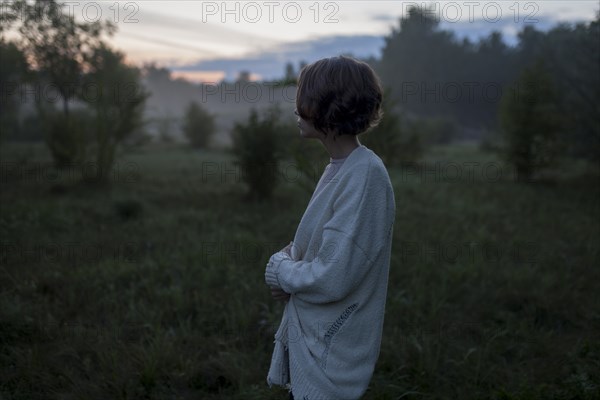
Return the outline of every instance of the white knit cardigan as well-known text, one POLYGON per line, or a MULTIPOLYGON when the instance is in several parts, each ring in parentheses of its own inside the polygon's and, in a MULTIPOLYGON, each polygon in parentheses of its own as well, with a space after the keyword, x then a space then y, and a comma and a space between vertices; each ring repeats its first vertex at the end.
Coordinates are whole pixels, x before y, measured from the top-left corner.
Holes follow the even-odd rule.
POLYGON ((359 399, 367 390, 380 350, 386 300, 394 221, 396 208, 393 190, 386 168, 379 157, 364 145, 360 145, 347 158, 333 179, 325 184, 321 192, 313 195, 297 229, 291 248, 291 256, 281 251, 271 256, 265 271, 265 282, 272 287, 279 287, 291 295, 285 306, 280 326, 275 335, 275 344, 267 380, 268 386, 277 385, 288 387, 296 400, 342 400, 359 399))

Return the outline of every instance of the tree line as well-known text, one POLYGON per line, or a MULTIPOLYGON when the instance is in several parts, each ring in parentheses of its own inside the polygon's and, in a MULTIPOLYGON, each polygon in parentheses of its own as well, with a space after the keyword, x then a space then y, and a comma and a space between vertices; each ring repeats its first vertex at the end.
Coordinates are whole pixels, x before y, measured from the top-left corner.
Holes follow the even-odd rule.
POLYGON ((471 128, 480 131, 481 139, 490 140, 489 133, 494 132, 505 144, 507 154, 528 176, 534 164, 540 166, 548 164, 558 153, 600 162, 600 73, 600 11, 590 23, 561 23, 546 32, 536 30, 534 25, 527 25, 518 34, 518 43, 513 48, 504 43, 501 33, 496 31, 474 43, 468 39, 458 40, 452 31, 440 30, 439 21, 426 8, 411 7, 405 17, 399 19, 399 25, 386 37, 381 59, 368 59, 391 92, 392 98, 407 117, 447 118, 457 123, 461 129, 471 128))
MULTIPOLYGON (((559 24, 545 33, 527 25, 518 34, 518 44, 513 48, 504 43, 501 33, 494 32, 474 43, 467 39, 457 40, 452 32, 440 29, 439 22, 424 8, 412 7, 385 39, 381 58, 365 59, 380 75, 386 90, 382 124, 364 135, 363 142, 374 149, 388 165, 417 162, 428 145, 448 143, 463 132, 477 132, 488 148, 497 150, 528 180, 538 169, 555 164, 560 156, 579 157, 600 162, 600 77, 598 73, 600 49, 600 12, 591 23, 559 24)), ((109 22, 79 23, 62 11, 62 6, 54 1, 38 0, 33 4, 20 0, 10 4, 13 12, 0 15, 0 77, 2 81, 1 112, 2 138, 24 129, 18 113, 21 103, 15 93, 24 86, 33 91, 38 124, 34 127, 42 131, 57 168, 92 158, 100 171, 99 180, 105 180, 110 171, 118 145, 142 129, 145 104, 150 94, 141 83, 144 71, 126 64, 122 53, 110 48, 101 38, 115 34, 116 27, 109 22), (19 30, 20 40, 8 41, 3 33, 11 29, 19 30), (49 89, 59 101, 44 101, 49 89)), ((295 129, 289 121, 278 124, 272 110, 265 113, 263 126, 255 110, 248 120, 235 125, 233 150, 238 154, 257 153, 252 143, 268 147, 262 140, 241 140, 247 130, 252 135, 279 129, 295 129)), ((215 131, 215 117, 196 102, 191 102, 183 114, 182 131, 194 147, 205 148, 215 131)), ((299 70, 307 63, 301 62, 297 71, 290 62, 286 66, 280 85, 295 85, 299 70)), ((149 67, 147 79, 157 79, 154 75, 168 72, 149 67)), ((168 138, 170 122, 162 128, 168 138)), ((303 147, 299 153, 311 154, 303 147)))

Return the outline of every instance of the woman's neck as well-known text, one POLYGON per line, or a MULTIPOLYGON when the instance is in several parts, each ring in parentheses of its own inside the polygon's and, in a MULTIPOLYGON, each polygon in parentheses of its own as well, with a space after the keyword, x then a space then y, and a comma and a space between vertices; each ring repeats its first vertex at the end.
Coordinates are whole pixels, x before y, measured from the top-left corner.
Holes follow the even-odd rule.
POLYGON ((355 149, 361 145, 356 135, 347 135, 335 136, 335 141, 333 138, 333 134, 328 134, 326 138, 321 139, 322 143, 326 148, 329 154, 332 159, 338 159, 345 158, 355 149))

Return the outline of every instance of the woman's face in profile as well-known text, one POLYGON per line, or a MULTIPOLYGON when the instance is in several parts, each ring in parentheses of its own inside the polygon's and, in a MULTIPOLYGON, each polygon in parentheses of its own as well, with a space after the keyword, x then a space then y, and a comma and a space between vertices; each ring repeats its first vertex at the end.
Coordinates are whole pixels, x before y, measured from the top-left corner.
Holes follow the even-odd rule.
POLYGON ((315 128, 311 123, 301 118, 296 109, 294 112, 297 117, 297 125, 300 130, 300 135, 305 138, 320 138, 322 135, 315 128))

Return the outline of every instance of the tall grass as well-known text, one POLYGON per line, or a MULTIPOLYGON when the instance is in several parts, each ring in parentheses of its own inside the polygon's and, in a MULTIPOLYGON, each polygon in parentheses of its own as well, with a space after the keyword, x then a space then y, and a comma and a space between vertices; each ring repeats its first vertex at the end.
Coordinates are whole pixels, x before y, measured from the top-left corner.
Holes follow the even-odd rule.
MULTIPOLYGON (((267 258, 291 240, 311 194, 292 181, 283 181, 268 202, 244 202, 245 189, 229 154, 152 146, 121 158, 109 189, 80 185, 74 170, 43 176, 31 171, 52 171, 50 157, 42 150, 23 151, 13 146, 2 146, 3 180, 0 195, 0 237, 2 244, 0 276, 0 399, 284 399, 285 389, 268 389, 266 379, 275 333, 284 305, 273 301, 262 276, 267 258)), ((599 279, 600 189, 590 178, 564 177, 553 182, 520 184, 508 175, 495 181, 482 174, 451 180, 449 163, 478 162, 483 165, 497 161, 472 146, 438 147, 426 155, 426 169, 390 168, 398 206, 381 354, 366 399, 595 399, 599 395, 600 349, 600 298, 597 293, 599 279)))

